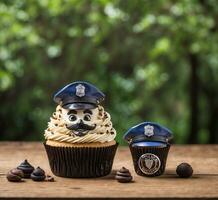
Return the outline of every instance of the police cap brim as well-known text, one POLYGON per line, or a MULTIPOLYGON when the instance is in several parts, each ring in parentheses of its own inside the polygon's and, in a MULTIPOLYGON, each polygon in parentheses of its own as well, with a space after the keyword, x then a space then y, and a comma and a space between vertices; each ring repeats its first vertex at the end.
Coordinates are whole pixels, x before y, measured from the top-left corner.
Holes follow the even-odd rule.
POLYGON ((73 110, 80 110, 89 109, 93 109, 97 107, 97 105, 89 103, 71 103, 69 104, 63 105, 62 107, 66 109, 73 110))

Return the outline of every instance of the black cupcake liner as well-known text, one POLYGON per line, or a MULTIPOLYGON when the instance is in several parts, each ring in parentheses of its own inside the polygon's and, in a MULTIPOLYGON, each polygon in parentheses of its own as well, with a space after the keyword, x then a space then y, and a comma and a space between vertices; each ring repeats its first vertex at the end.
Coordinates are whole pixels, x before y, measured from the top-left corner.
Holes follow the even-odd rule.
POLYGON ((142 147, 136 146, 134 147, 130 145, 130 149, 132 156, 134 167, 136 173, 141 176, 148 176, 150 177, 162 175, 164 173, 167 159, 168 153, 170 148, 170 144, 166 144, 168 145, 165 147, 142 147), (143 169, 145 169, 142 165, 143 163, 139 161, 144 159, 140 159, 141 156, 145 154, 148 155, 150 154, 154 154, 152 155, 151 156, 156 159, 154 159, 154 163, 156 160, 156 167, 153 167, 153 172, 148 170, 143 172, 143 169), (158 160, 159 158, 159 162, 158 160))
POLYGON ((110 146, 100 147, 55 147, 48 145, 44 143, 48 158, 51 170, 54 175, 62 177, 77 178, 91 178, 104 176, 108 175, 111 171, 115 154, 119 143, 110 146))

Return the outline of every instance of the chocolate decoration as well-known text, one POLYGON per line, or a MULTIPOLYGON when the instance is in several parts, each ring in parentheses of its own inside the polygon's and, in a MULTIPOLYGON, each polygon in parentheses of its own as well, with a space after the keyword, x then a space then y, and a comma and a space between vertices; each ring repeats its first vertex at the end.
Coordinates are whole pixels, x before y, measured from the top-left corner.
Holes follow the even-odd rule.
POLYGON ((131 182, 133 177, 131 175, 130 171, 124 167, 123 167, 118 171, 117 172, 115 178, 118 182, 122 183, 126 183, 131 182))
POLYGON ((177 175, 181 178, 188 178, 192 176, 193 172, 193 170, 190 164, 186 163, 182 163, 178 165, 176 169, 176 171, 177 175))
POLYGON ((30 176, 33 181, 44 181, 46 177, 45 175, 45 171, 39 167, 38 167, 32 172, 31 176, 30 176))
POLYGON ((55 178, 49 175, 46 176, 46 181, 50 182, 54 182, 55 180, 53 179, 55 178))
POLYGON ((22 170, 24 174, 24 178, 30 178, 31 173, 34 171, 34 167, 25 159, 17 168, 17 169, 22 170))
POLYGON ((14 182, 18 182, 22 181, 22 179, 24 176, 23 172, 21 171, 23 170, 15 169, 17 168, 13 169, 8 172, 6 177, 8 181, 14 182))

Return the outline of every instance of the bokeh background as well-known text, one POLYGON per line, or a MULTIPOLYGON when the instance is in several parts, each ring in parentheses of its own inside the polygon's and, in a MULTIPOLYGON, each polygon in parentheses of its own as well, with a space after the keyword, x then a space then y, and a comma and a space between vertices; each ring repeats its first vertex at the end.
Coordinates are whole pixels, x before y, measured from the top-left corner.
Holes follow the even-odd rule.
POLYGON ((173 131, 176 143, 218 143, 218 32, 218 5, 216 0, 154 0, 51 0, 0 0, 0 127, 1 133, 0 140, 43 140, 43 132, 47 125, 49 118, 56 106, 52 99, 53 93, 68 83, 78 80, 85 80, 94 84, 106 94, 106 100, 104 105, 111 115, 114 126, 118 133, 118 141, 123 144, 122 135, 132 126, 144 121, 154 121, 166 126, 173 131))

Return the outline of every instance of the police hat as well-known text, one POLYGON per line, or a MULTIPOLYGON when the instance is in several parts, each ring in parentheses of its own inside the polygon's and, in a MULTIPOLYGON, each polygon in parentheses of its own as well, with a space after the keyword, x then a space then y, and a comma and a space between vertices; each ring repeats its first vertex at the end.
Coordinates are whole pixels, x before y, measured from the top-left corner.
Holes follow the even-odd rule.
POLYGON ((57 92, 54 96, 54 101, 60 105, 64 108, 72 110, 92 109, 96 107, 104 100, 105 95, 98 89, 93 85, 87 82, 82 81, 79 81, 69 84, 57 92))
POLYGON ((155 146, 159 144, 167 144, 172 138, 172 132, 168 129, 156 123, 152 122, 144 122, 142 123, 137 125, 129 129, 125 134, 123 138, 131 144, 140 143, 142 146, 145 145, 149 146, 147 145, 155 146))

